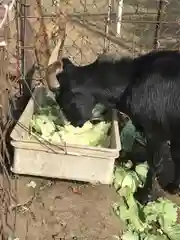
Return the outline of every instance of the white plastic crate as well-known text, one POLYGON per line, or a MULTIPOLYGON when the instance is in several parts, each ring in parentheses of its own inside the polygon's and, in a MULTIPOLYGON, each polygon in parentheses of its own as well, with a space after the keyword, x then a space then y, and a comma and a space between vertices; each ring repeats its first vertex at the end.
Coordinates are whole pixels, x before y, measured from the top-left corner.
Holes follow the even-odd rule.
POLYGON ((67 144, 66 147, 62 144, 57 145, 41 142, 35 138, 29 140, 29 124, 37 105, 41 105, 44 94, 47 94, 47 90, 42 87, 37 87, 34 92, 33 95, 20 118, 18 122, 15 126, 11 134, 11 143, 14 148, 14 162, 12 168, 12 172, 19 174, 41 176, 45 177, 65 179, 82 181, 94 183, 111 184, 115 159, 119 156, 119 152, 121 148, 119 130, 116 111, 113 112, 112 120, 111 135, 110 148, 105 148, 76 145, 67 144))

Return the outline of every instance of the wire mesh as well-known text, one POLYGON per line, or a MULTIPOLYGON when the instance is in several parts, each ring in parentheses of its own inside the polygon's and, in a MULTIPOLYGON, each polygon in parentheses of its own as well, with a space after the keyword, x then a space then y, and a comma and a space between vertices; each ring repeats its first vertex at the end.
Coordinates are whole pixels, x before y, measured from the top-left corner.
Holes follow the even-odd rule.
MULTIPOLYGON (((154 49, 175 49, 179 50, 180 43, 179 38, 180 31, 179 30, 180 20, 179 16, 180 2, 177 0, 170 1, 162 0, 157 1, 153 0, 132 0, 122 1, 108 0, 40 0, 17 0, 14 5, 11 18, 15 21, 7 22, 0 37, 6 40, 7 45, 4 47, 0 47, 0 76, 2 80, 0 83, 0 116, 1 121, 0 136, 0 146, 1 150, 0 159, 0 168, 1 172, 0 179, 0 235, 3 239, 7 239, 9 235, 16 237, 19 233, 20 225, 18 221, 19 213, 19 208, 22 208, 17 200, 17 184, 16 177, 9 173, 12 160, 12 150, 10 146, 9 134, 12 128, 17 121, 32 94, 33 88, 40 84, 46 85, 46 72, 50 55, 62 34, 66 24, 66 36, 63 49, 63 56, 67 56, 71 58, 74 63, 83 65, 92 62, 101 53, 106 52, 122 56, 136 56, 154 49), (120 5, 123 9, 118 9, 120 5)), ((29 223, 29 218, 32 217, 32 211, 26 210, 36 196, 34 196, 23 204, 23 208, 27 215, 26 222, 29 230, 25 229, 21 239, 29 239, 33 238, 33 230, 29 223)), ((43 231, 44 229, 41 225, 41 234, 48 234, 43 231)), ((10 4, 11 1, 4 0, 3 3, 10 4)), ((39 239, 43 239, 39 235, 39 239)))

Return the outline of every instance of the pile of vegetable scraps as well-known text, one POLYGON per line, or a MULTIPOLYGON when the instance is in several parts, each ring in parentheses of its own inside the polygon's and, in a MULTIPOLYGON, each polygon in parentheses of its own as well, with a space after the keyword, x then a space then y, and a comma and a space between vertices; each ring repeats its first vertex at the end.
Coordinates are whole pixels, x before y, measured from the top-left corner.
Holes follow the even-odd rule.
MULTIPOLYGON (((110 138, 108 134, 111 124, 111 123, 102 120, 96 124, 93 124, 89 121, 86 122, 83 127, 74 127, 67 121, 60 108, 54 99, 47 95, 44 99, 43 104, 38 108, 36 112, 33 116, 30 122, 30 131, 31 135, 35 134, 41 141, 42 139, 55 144, 65 143, 83 145, 95 146, 104 147, 108 147, 110 142, 110 138)), ((100 116, 103 111, 103 106, 98 104, 93 111, 94 116, 96 117, 100 116)))
POLYGON ((125 240, 180 240, 180 224, 177 223, 178 211, 179 207, 168 199, 160 198, 156 201, 149 203, 145 206, 143 206, 138 202, 134 199, 134 194, 138 187, 143 187, 148 169, 147 163, 136 165, 135 171, 131 170, 131 162, 130 162, 116 168, 114 178, 114 185, 117 191, 120 196, 122 201, 121 201, 113 206, 115 212, 126 225, 126 230, 120 239, 125 240))

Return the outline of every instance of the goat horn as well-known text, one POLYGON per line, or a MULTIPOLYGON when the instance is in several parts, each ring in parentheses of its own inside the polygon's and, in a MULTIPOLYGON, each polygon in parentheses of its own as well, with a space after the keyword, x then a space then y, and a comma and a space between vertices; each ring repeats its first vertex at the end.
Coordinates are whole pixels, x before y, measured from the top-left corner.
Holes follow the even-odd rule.
POLYGON ((55 91, 56 89, 60 87, 60 84, 56 77, 56 75, 57 73, 62 71, 63 70, 62 53, 66 36, 66 15, 59 10, 59 18, 58 22, 59 28, 59 33, 60 37, 59 40, 52 53, 49 60, 47 72, 47 82, 48 86, 51 91, 55 91), (63 22, 63 27, 61 30, 60 26, 63 22))

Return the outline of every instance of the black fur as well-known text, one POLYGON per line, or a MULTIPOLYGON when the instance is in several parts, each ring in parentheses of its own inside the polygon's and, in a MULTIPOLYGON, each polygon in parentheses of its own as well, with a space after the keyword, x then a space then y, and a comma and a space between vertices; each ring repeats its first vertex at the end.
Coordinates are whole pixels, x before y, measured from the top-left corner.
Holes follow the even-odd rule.
POLYGON ((174 179, 173 184, 169 187, 172 192, 178 188, 180 183, 180 88, 180 53, 176 51, 164 51, 162 52, 152 52, 134 59, 126 58, 113 60, 105 56, 100 57, 93 63, 87 66, 79 67, 75 66, 67 59, 64 60, 64 69, 63 73, 57 75, 58 80, 60 81, 61 89, 57 99, 66 115, 73 125, 80 126, 86 121, 90 119, 94 105, 98 102, 104 103, 108 108, 115 108, 127 114, 131 119, 138 130, 143 131, 147 139, 147 150, 149 169, 147 180, 144 188, 138 191, 137 198, 143 203, 153 199, 153 182, 158 172, 163 168, 162 153, 161 149, 168 139, 171 143, 171 153, 175 169, 174 179))
MULTIPOLYGON (((174 176, 174 166, 171 155, 170 147, 168 143, 166 142, 161 146, 160 151, 160 160, 161 166, 156 173, 159 184, 164 190, 168 187, 171 182, 173 182, 174 176)), ((143 146, 139 146, 141 145, 137 143, 133 145, 132 152, 126 153, 125 158, 124 156, 124 161, 131 159, 133 165, 132 169, 134 170, 137 164, 140 164, 146 162, 148 158, 147 152, 145 147, 143 146)))

